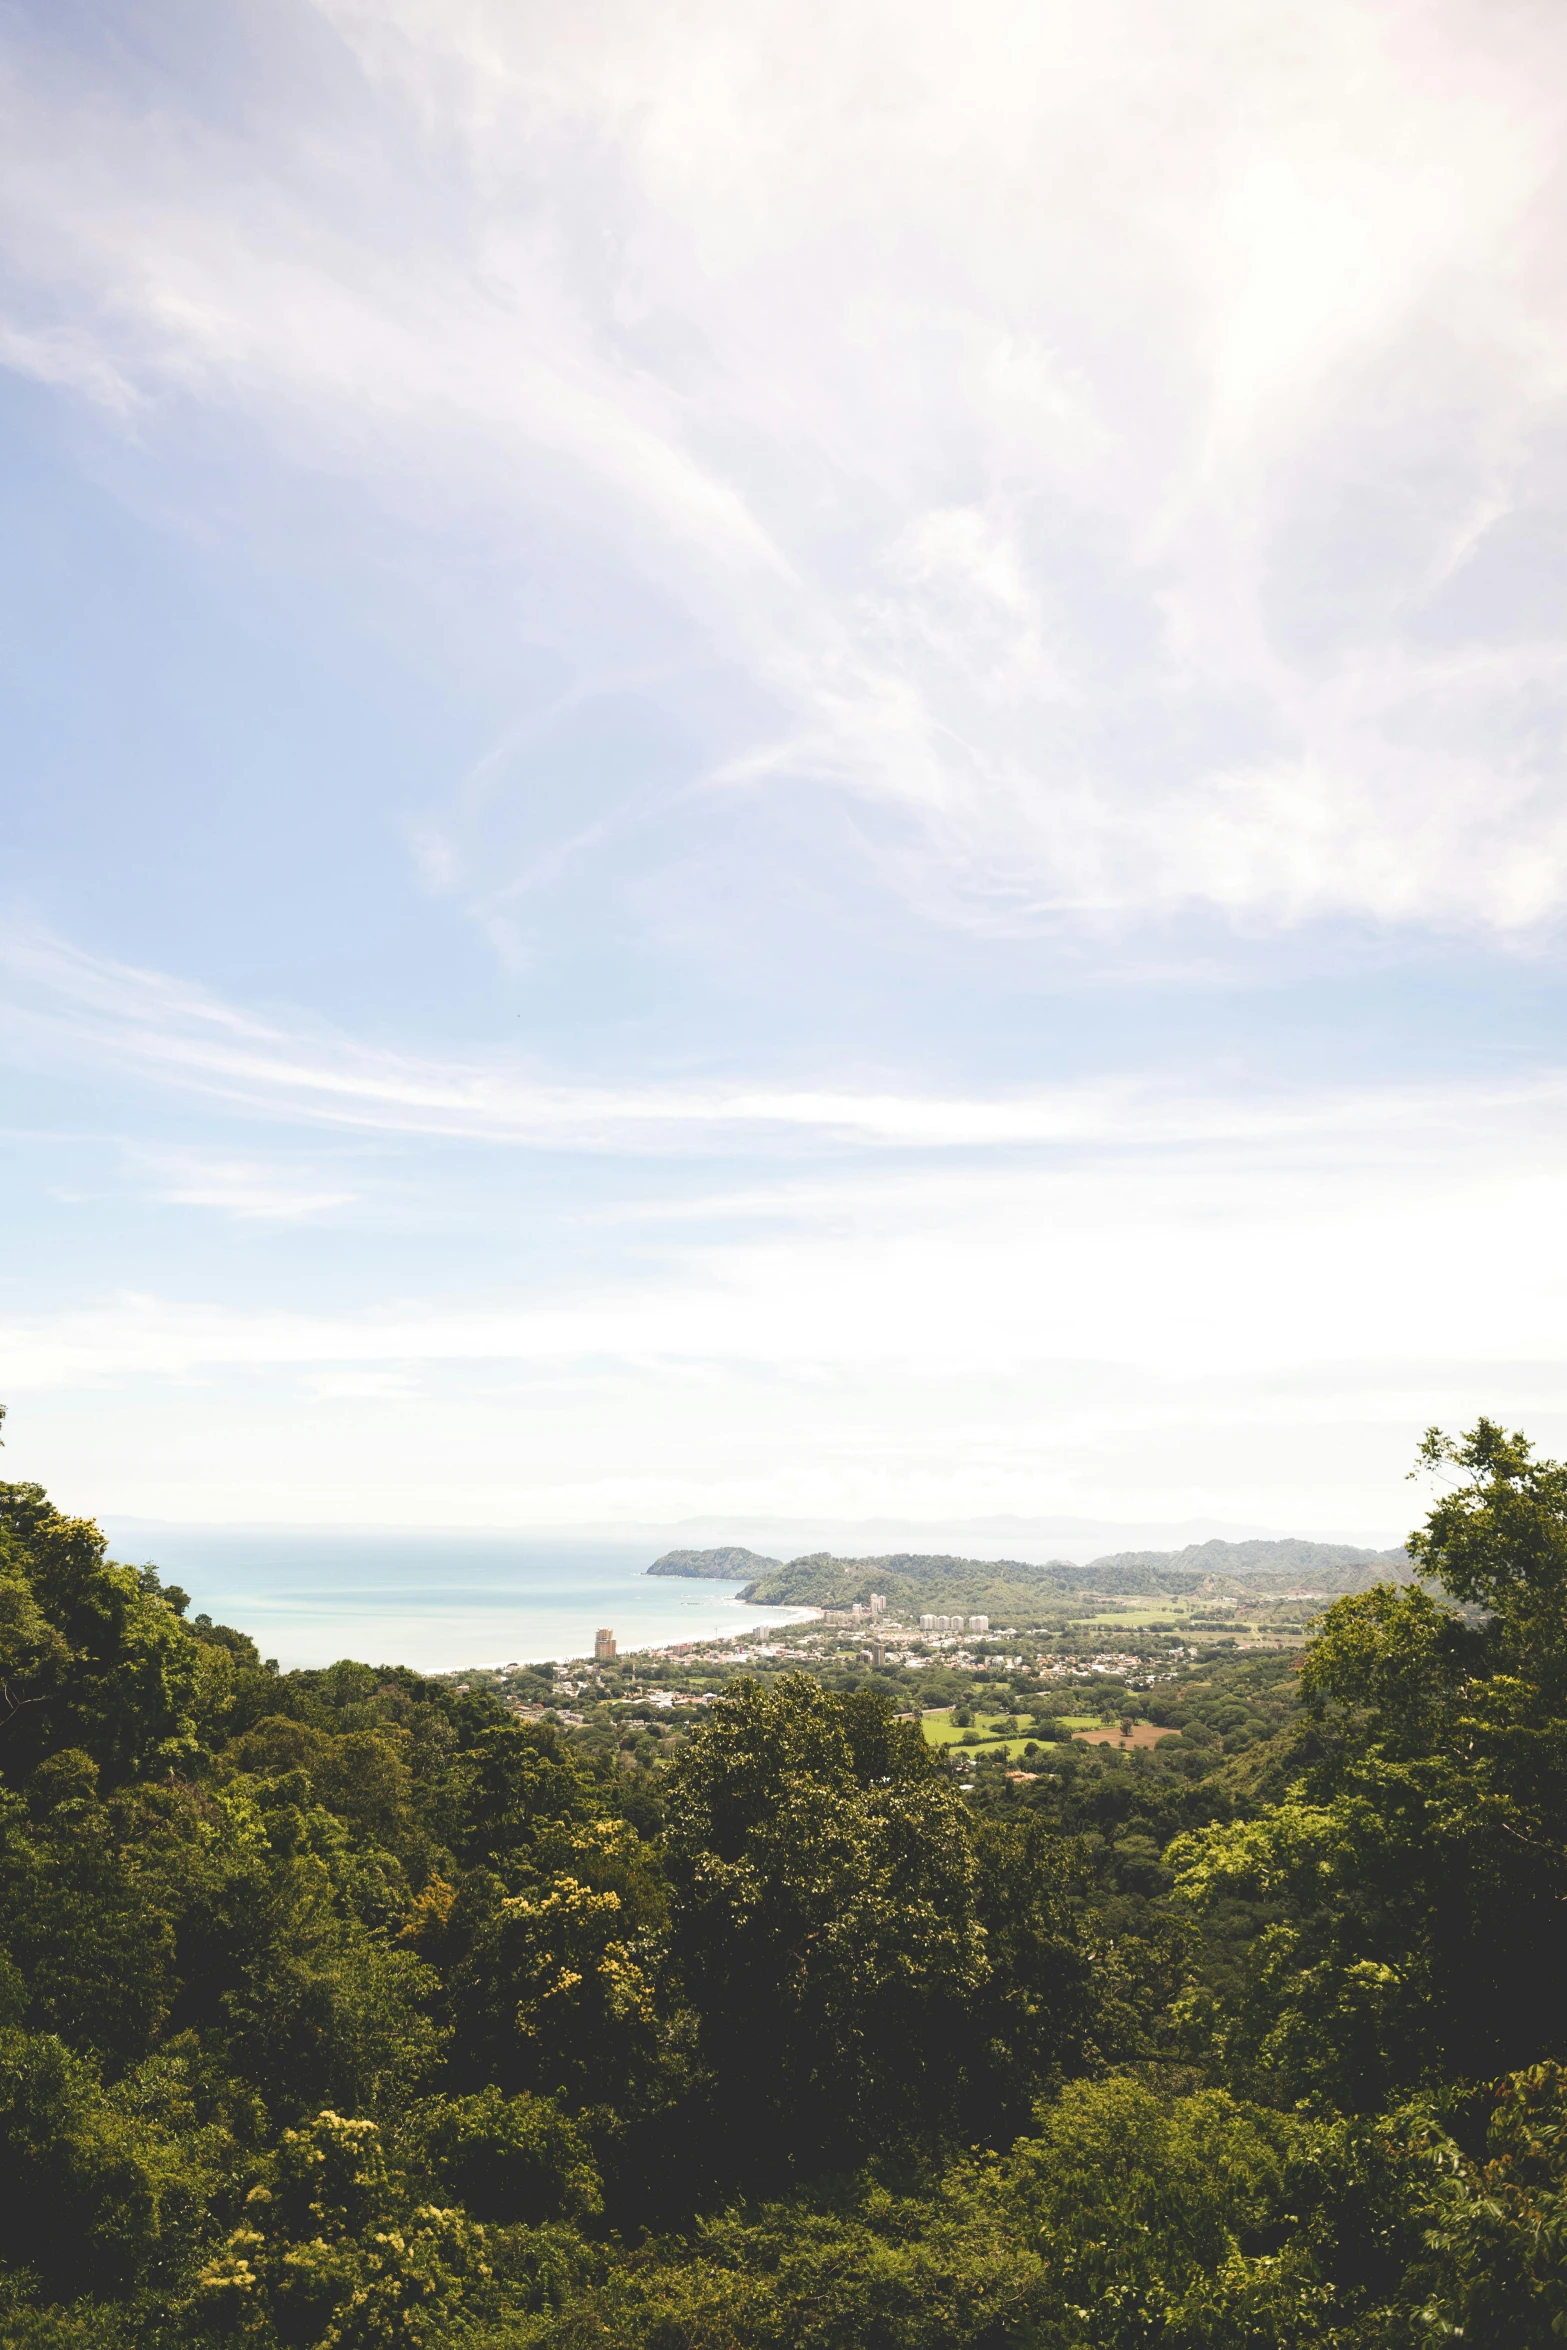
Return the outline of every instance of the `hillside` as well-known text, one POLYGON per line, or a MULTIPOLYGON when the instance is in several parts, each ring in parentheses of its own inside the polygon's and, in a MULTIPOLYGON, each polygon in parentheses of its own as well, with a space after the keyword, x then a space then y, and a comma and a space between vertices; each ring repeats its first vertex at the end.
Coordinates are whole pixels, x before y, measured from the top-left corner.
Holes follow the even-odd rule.
MULTIPOLYGON (((0 1608, 6 1704, 0 1775, 0 2350, 1189 2350, 1399 2350, 1444 2341, 1538 2350, 1566 2336, 1567 2080, 1559 1988, 1567 1965, 1567 1782, 1567 1470, 1486 1422, 1441 1456, 1469 1477, 1430 1513, 1425 1584, 1333 1602, 1300 1651, 1175 1647, 1136 1686, 1027 1640, 885 1662, 772 1647, 709 1671, 687 1653, 495 1679, 352 1662, 287 1673, 148 1567, 115 1563, 97 1526, 58 1512, 38 1485, 0 1483, 0 1608)), ((1054 1591, 1107 1569, 907 1556, 769 1568, 802 1583, 1054 1591)), ((1229 1558, 1206 1547, 1186 1562, 1132 1561, 1126 1573, 1215 1581, 1316 1573, 1298 1545, 1229 1558)), ((1330 1558, 1321 1571, 1370 1576, 1375 1558, 1330 1558)))
POLYGON ((1059 1604, 1070 1588, 1058 1579, 1073 1569, 1013 1562, 972 1561, 954 1557, 898 1554, 878 1558, 843 1560, 824 1553, 802 1557, 754 1579, 740 1596, 746 1601, 766 1605, 842 1607, 866 1601, 874 1591, 884 1594, 893 1613, 955 1608, 998 1615, 1033 1612, 1053 1602, 1059 1604))
POLYGON ((780 1568, 782 1562, 737 1546, 729 1546, 706 1550, 676 1549, 662 1555, 645 1570, 649 1575, 729 1580, 754 1576, 780 1568))
POLYGON ((1377 1581, 1409 1579, 1409 1562, 1403 1552, 1382 1552, 1285 1538, 1234 1543, 1216 1539, 1175 1552, 1119 1552, 1082 1565, 1071 1562, 986 1561, 906 1552, 851 1560, 820 1552, 782 1564, 736 1548, 666 1553, 648 1572, 699 1577, 752 1575, 740 1597, 757 1605, 848 1607, 881 1591, 894 1614, 957 1609, 1008 1618, 1059 1612, 1098 1598, 1271 1594, 1303 1588, 1326 1596, 1368 1588, 1377 1581))
MULTIPOLYGON (((1323 1595, 1363 1590, 1379 1580, 1407 1581, 1413 1569, 1404 1549, 1377 1551, 1349 1545, 1319 1543, 1293 1538, 1231 1542, 1216 1538, 1172 1552, 1132 1551, 1103 1555, 1080 1570, 1096 1590, 1121 1592, 1135 1587, 1119 1578, 1147 1569, 1162 1576, 1194 1576, 1240 1590, 1268 1591, 1295 1586, 1323 1595)), ((1161 1588, 1195 1588, 1195 1583, 1184 1581, 1157 1585, 1161 1588)))

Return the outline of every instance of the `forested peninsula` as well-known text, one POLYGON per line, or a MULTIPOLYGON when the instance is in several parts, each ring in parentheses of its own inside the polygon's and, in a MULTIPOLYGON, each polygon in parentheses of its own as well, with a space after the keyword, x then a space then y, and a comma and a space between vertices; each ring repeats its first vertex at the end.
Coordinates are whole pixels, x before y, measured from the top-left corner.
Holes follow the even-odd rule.
POLYGON ((757 1578, 779 1568, 782 1562, 737 1546, 722 1546, 703 1550, 677 1549, 664 1554, 647 1568, 649 1575, 705 1579, 757 1578))
MULTIPOLYGON (((677 1724, 643 1711, 618 1739, 539 1717, 496 1689, 380 1664, 286 1673, 27 1482, 0 1486, 0 2337, 17 2350, 435 2350, 1402 2350, 1447 2341, 1539 2350, 1567 2332, 1567 1469, 1485 1420, 1421 1450, 1442 1495, 1383 1580, 1362 1557, 1295 1650, 1222 1667, 1185 1648, 1178 1729, 1137 1744, 1128 1687, 1124 1743, 1085 1744, 1063 1723, 1028 1769, 933 1738, 893 1673, 828 1667, 732 1674, 677 1724)), ((921 1560, 853 1563, 920 1598, 921 1560)), ((845 1561, 762 1562, 761 1582, 845 1561)), ((1121 1572, 1188 1572, 1130 1557, 1121 1572)))
POLYGON ((1030 1562, 902 1553, 848 1559, 820 1551, 783 1563, 734 1546, 666 1552, 646 1570, 650 1575, 706 1578, 750 1577, 737 1597, 746 1604, 840 1607, 867 1603, 873 1592, 882 1596, 893 1614, 954 1607, 1031 1618, 1092 1597, 1181 1596, 1207 1589, 1263 1594, 1308 1579, 1317 1595, 1366 1589, 1377 1580, 1407 1580, 1411 1566, 1407 1553, 1285 1539, 1230 1542, 1216 1539, 1175 1552, 1120 1552, 1082 1564, 1066 1561, 1030 1562))

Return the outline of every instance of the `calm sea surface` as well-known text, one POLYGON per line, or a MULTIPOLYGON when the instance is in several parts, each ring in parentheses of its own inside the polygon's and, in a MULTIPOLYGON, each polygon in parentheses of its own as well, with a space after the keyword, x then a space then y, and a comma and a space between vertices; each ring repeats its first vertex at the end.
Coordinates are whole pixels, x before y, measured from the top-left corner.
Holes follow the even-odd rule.
POLYGON ((135 1563, 149 1562, 191 1595, 192 1608, 248 1632, 285 1668, 324 1664, 345 1656, 436 1671, 510 1661, 558 1659, 590 1653, 595 1628, 608 1625, 623 1650, 805 1621, 811 1611, 742 1607, 734 1596, 741 1584, 648 1577, 644 1571, 655 1551, 648 1543, 477 1535, 385 1534, 169 1527, 105 1518, 113 1556, 135 1563))

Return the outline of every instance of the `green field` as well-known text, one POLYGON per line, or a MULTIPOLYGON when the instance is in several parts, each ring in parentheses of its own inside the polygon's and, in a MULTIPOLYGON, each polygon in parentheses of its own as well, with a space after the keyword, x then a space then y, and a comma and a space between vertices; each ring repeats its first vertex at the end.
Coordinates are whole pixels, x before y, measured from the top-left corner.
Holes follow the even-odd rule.
MULTIPOLYGON (((966 1749, 972 1755, 992 1755, 1004 1750, 1012 1762, 1022 1761, 1026 1745, 1036 1743, 1042 1756, 1048 1755, 1050 1742, 1039 1738, 1035 1732, 1020 1730, 1016 1736, 1004 1737, 998 1735, 1002 1722, 1017 1717, 998 1712, 989 1714, 976 1714, 972 1726, 980 1734, 981 1742, 966 1749)), ((922 1718, 922 1729, 928 1743, 941 1748, 964 1745, 965 1731, 952 1723, 950 1708, 926 1713, 922 1718)), ((1068 1730, 1089 1729, 1098 1726, 1100 1716, 1061 1715, 1052 1717, 1068 1730)))
POLYGON ((1217 1603, 1197 1604, 1177 1600, 1139 1599, 1122 1602, 1107 1603, 1094 1611, 1072 1614, 1071 1623, 1078 1628, 1090 1626, 1110 1629, 1145 1630, 1155 1625, 1169 1626, 1182 1635, 1195 1624, 1219 1621, 1234 1629, 1258 1629, 1263 1619, 1261 1614, 1233 1615, 1217 1603))
POLYGON ((1107 1603, 1096 1610, 1072 1614, 1069 1620, 1072 1631, 1079 1636, 1090 1630, 1112 1635, 1118 1629, 1127 1633, 1145 1633, 1157 1627, 1174 1639, 1192 1636, 1192 1614, 1182 1606, 1152 1601, 1132 1601, 1123 1603, 1107 1603))
POLYGON ((1107 1604, 1096 1610, 1080 1613, 1072 1611, 1072 1622, 1079 1624, 1123 1625, 1129 1628, 1142 1628, 1154 1623, 1170 1623, 1181 1629, 1192 1610, 1188 1602, 1180 1600, 1150 1598, 1107 1604))

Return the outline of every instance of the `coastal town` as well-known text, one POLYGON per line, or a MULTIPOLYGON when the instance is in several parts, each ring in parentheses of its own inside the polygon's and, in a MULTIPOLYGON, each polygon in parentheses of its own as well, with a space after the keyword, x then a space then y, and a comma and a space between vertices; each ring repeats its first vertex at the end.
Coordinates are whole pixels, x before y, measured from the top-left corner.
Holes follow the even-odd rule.
POLYGON ((770 1687, 789 1673, 809 1675, 833 1693, 878 1688, 921 1727, 942 1766, 971 1794, 996 1770, 1023 1783, 1064 1765, 1159 1767, 1197 1776, 1278 1726, 1281 1708, 1293 1708, 1301 1591, 1251 1610, 1201 1594, 1191 1604, 1098 1611, 1121 1617, 1110 1640, 1105 1623, 993 1625, 987 1615, 922 1610, 914 1620, 894 1614, 882 1592, 846 1608, 818 1610, 777 1630, 672 1642, 621 1653, 612 1626, 598 1628, 592 1655, 542 1664, 514 1660, 447 1676, 461 1693, 491 1692, 520 1720, 550 1724, 574 1747, 627 1766, 671 1760, 703 1712, 746 1678, 770 1687))

